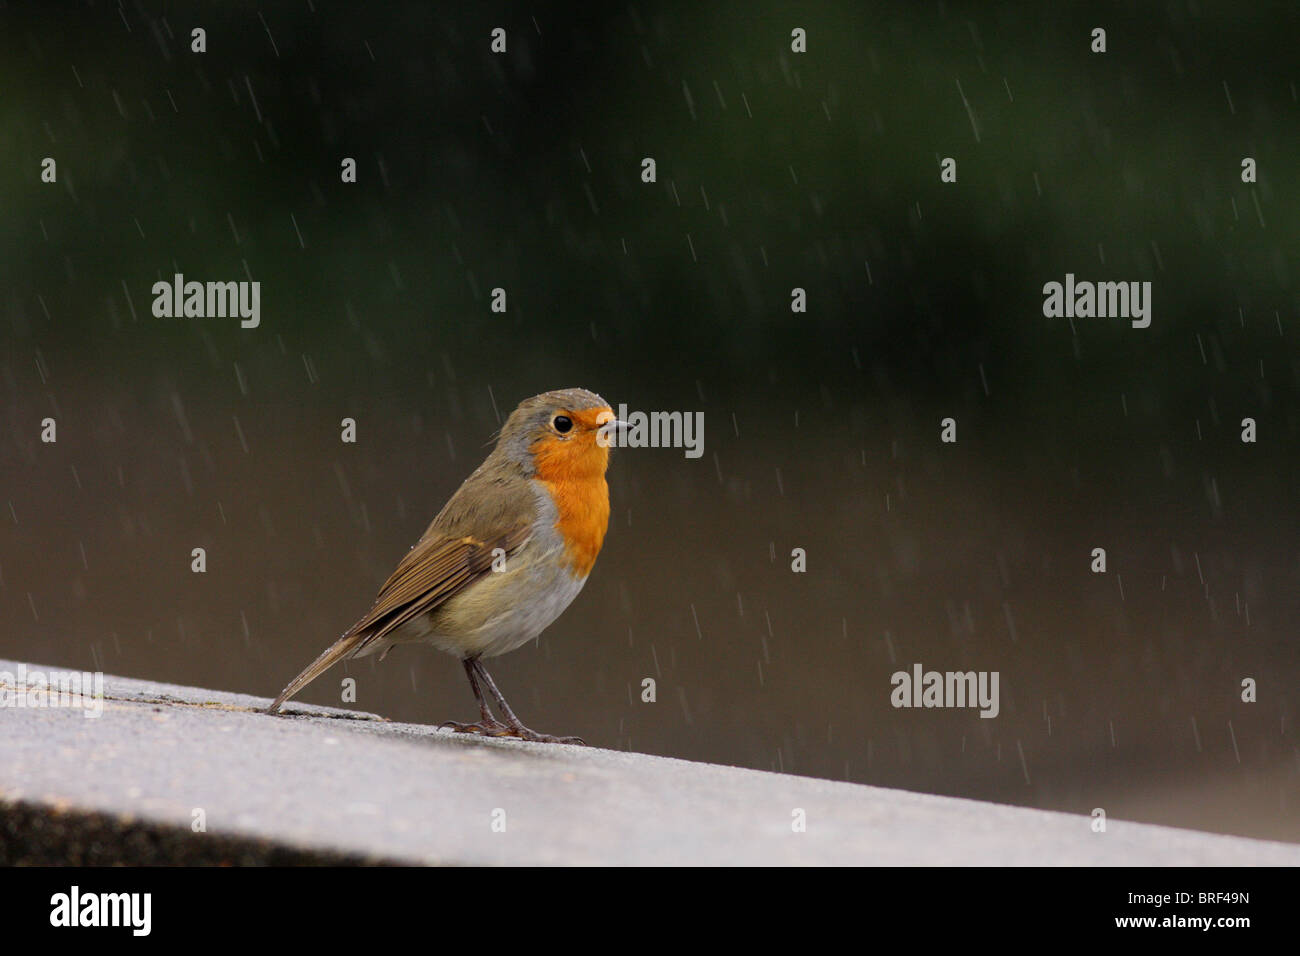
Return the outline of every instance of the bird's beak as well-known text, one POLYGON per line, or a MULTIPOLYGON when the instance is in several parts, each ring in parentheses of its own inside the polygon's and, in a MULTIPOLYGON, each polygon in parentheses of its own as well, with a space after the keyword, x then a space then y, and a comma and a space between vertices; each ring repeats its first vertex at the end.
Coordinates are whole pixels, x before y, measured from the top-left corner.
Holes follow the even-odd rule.
POLYGON ((616 418, 612 418, 602 423, 598 428, 597 441, 599 446, 608 448, 619 447, 621 437, 631 427, 627 422, 616 418))

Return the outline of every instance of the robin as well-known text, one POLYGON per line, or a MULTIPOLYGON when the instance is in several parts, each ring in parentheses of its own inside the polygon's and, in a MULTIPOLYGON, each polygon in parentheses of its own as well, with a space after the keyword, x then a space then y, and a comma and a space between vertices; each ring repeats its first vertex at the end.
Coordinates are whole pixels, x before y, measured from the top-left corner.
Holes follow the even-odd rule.
POLYGON ((266 712, 274 714, 290 698, 339 660, 386 653, 395 644, 426 643, 460 658, 481 713, 477 723, 444 723, 458 732, 542 742, 584 743, 580 738, 551 736, 531 731, 516 716, 484 666, 483 659, 510 652, 536 637, 568 607, 585 584, 604 541, 610 509, 606 473, 613 433, 624 426, 601 396, 576 388, 549 392, 524 400, 508 418, 490 455, 456 492, 384 584, 370 610, 282 691, 266 712), (485 689, 498 707, 502 719, 495 718, 484 696, 485 689))

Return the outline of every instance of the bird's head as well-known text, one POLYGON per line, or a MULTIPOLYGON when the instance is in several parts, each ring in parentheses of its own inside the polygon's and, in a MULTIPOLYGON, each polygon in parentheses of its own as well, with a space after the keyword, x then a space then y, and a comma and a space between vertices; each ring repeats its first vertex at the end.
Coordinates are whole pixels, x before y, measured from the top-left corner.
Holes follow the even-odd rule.
POLYGON ((523 467, 526 474, 548 482, 603 477, 608 464, 612 432, 622 427, 608 403, 597 394, 580 388, 570 388, 543 393, 522 401, 502 427, 497 449, 523 467))

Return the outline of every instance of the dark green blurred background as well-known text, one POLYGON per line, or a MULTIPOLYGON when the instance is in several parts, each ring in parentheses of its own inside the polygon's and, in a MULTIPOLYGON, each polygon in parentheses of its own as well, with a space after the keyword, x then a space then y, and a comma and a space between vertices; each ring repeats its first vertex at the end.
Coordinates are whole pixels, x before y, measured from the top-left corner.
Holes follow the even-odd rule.
MULTIPOLYGON (((578 384, 635 408, 705 412, 705 456, 632 449, 614 455, 611 534, 586 592, 539 642, 496 663, 496 679, 529 725, 608 746, 1022 804, 1300 840, 1300 768, 1296 740, 1300 555, 1296 545, 1298 120, 1295 5, 928 3, 596 5, 580 14, 515 4, 295 3, 0 6, 0 293, 0 656, 271 695, 363 612, 393 565, 482 456, 501 417, 523 396, 578 384), (1000 670, 1002 715, 892 709, 889 675, 918 661, 928 668, 1000 670), (261 281, 262 323, 152 317, 152 283, 179 270, 192 279, 261 281), (1044 319, 1041 286, 1069 272, 1082 279, 1153 282, 1153 322, 1044 319), (959 443, 939 444, 939 419, 957 418, 959 443), (1109 574, 1089 573, 1092 548, 1108 549, 1109 574), (940 183, 939 158, 957 159, 958 183, 940 183), (339 442, 341 418, 357 419, 359 443, 339 442), (1108 29, 1108 53, 1088 51, 1094 26, 1108 29), (508 30, 508 54, 488 52, 495 26, 508 30), (1244 416, 1258 420, 1259 443, 1239 442, 1244 416), (508 313, 489 312, 491 288, 507 289, 508 313), (208 549, 208 573, 189 572, 193 547, 208 549), (1259 703, 1239 701, 1242 678, 1258 680, 1259 703), (39 182, 45 156, 58 159, 58 184, 39 182), (789 311, 794 286, 808 290, 807 315, 789 311), (44 417, 58 419, 58 444, 40 443, 44 417), (208 53, 190 53, 192 27, 206 28, 208 53), (357 158, 359 182, 338 181, 345 156, 357 158), (790 573, 793 547, 808 550, 808 573, 790 573), (658 679, 658 703, 639 701, 645 676, 658 679), (645 156, 657 159, 659 183, 639 181, 645 156), (807 30, 808 53, 790 52, 792 28, 807 30), (1239 177, 1245 156, 1259 163, 1256 185, 1239 177)), ((449 657, 413 647, 350 665, 363 709, 421 723, 474 716, 461 669, 449 657)), ((303 700, 337 704, 342 667, 310 688, 303 700)))

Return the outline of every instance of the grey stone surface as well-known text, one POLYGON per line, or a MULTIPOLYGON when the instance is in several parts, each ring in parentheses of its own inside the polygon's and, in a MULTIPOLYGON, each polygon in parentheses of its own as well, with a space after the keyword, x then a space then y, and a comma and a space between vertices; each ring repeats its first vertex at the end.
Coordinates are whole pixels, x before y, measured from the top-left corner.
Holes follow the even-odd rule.
MULTIPOLYGON (((121 817, 189 830, 195 808, 204 810, 208 832, 191 838, 257 840, 335 855, 428 864, 1052 864, 1067 865, 1300 864, 1300 846, 1111 820, 1105 834, 1093 833, 1086 817, 606 750, 472 738, 354 712, 289 704, 288 716, 272 717, 257 712, 268 700, 107 676, 102 717, 89 719, 77 708, 12 708, 0 710, 0 800, 121 817), (794 809, 806 811, 807 832, 791 832, 794 809), (504 811, 505 832, 493 832, 496 811, 504 811)), ((0 672, 16 672, 17 664, 0 661, 0 672)))

